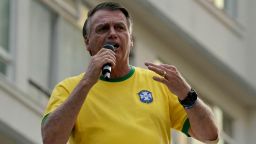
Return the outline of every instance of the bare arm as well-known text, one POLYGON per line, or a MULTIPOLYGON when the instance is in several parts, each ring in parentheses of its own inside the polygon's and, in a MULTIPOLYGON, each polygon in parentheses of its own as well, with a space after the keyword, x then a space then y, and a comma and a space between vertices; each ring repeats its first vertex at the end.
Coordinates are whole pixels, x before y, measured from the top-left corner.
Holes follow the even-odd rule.
POLYGON ((189 134, 193 137, 203 142, 207 143, 210 141, 214 141, 218 139, 218 129, 215 123, 213 114, 209 107, 199 99, 198 99, 194 106, 190 109, 188 109, 186 110, 191 126, 190 131, 189 129, 189 134))
POLYGON ((110 50, 105 49, 101 49, 95 56, 93 56, 90 62, 85 75, 84 76, 67 99, 67 100, 48 116, 47 120, 43 123, 41 128, 42 132, 43 143, 46 144, 66 144, 76 121, 77 116, 85 100, 87 95, 91 88, 97 81, 100 75, 101 70, 102 66, 106 63, 111 63, 113 67, 114 65, 115 67, 115 53, 110 50))
MULTIPOLYGON (((213 114, 209 107, 205 104, 204 104, 202 100, 198 99, 191 109, 186 109, 186 110, 189 120, 191 127, 189 131, 189 134, 193 137, 203 142, 213 141, 217 139, 218 139, 218 129, 215 123, 213 114)), ((189 85, 174 66, 169 65, 165 64, 157 65, 150 63, 145 63, 148 68, 149 69, 155 72, 160 75, 166 75, 163 77, 154 77, 153 76, 154 80, 164 83, 173 93, 177 95, 180 100, 183 100, 191 89, 190 85, 189 85)))
POLYGON ((63 144, 67 142, 70 134, 75 123, 76 119, 76 118, 85 99, 87 94, 89 91, 92 85, 87 82, 86 80, 81 80, 77 86, 66 101, 59 107, 56 110, 50 114, 45 122, 42 126, 42 130, 43 142, 46 144, 56 144, 63 144))

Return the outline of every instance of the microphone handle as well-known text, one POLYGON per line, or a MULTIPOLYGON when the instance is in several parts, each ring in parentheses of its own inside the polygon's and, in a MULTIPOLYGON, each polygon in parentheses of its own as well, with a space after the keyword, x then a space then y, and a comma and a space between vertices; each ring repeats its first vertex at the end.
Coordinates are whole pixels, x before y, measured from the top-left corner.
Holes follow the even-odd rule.
MULTIPOLYGON (((111 65, 112 64, 108 63, 104 65, 103 66, 102 71, 102 75, 104 79, 109 80, 110 79, 111 69, 111 65)), ((107 49, 112 49, 110 50, 114 51, 114 45, 111 43, 106 43, 103 47, 107 49)))
POLYGON ((104 65, 102 69, 102 74, 104 79, 109 80, 110 79, 111 69, 111 64, 108 63, 104 65))

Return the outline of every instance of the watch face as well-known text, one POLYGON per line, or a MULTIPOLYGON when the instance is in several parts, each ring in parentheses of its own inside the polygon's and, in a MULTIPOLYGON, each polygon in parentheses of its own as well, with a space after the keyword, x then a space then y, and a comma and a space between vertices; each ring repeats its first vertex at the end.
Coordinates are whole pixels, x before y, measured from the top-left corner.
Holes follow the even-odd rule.
POLYGON ((180 101, 181 104, 186 108, 191 108, 197 99, 197 94, 192 88, 191 92, 190 90, 187 96, 184 100, 180 101))

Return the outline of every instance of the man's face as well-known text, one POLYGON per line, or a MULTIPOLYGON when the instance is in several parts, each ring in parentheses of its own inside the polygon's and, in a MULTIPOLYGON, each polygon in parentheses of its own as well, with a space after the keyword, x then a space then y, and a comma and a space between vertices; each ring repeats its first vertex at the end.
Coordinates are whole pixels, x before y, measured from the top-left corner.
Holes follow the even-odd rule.
POLYGON ((117 63, 121 62, 128 62, 128 57, 130 52, 130 48, 133 44, 131 38, 131 34, 128 27, 127 21, 125 16, 122 12, 118 10, 114 11, 106 10, 99 10, 92 16, 89 24, 90 24, 89 28, 90 28, 88 36, 85 41, 86 41, 87 50, 92 54, 90 55, 95 55, 103 46, 106 42, 112 42, 116 44, 118 46, 115 51, 116 55, 117 63))

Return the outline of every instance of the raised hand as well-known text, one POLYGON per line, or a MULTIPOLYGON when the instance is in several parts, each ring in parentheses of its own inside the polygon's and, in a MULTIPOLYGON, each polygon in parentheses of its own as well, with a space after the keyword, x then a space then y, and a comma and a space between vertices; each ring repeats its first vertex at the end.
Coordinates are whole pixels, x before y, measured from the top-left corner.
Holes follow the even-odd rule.
POLYGON ((109 63, 110 63, 112 67, 115 67, 116 63, 116 53, 109 49, 102 48, 98 53, 93 56, 92 57, 87 68, 85 75, 83 79, 88 80, 89 83, 94 84, 96 83, 101 73, 102 68, 104 64, 109 63))
POLYGON ((159 75, 160 76, 154 76, 153 79, 159 82, 161 82, 165 84, 169 89, 172 92, 179 97, 180 100, 183 100, 187 95, 191 88, 191 87, 182 76, 175 66, 166 64, 160 64, 158 65, 148 62, 145 63, 149 70, 153 71, 159 75))

